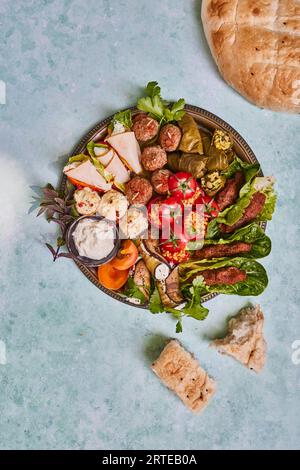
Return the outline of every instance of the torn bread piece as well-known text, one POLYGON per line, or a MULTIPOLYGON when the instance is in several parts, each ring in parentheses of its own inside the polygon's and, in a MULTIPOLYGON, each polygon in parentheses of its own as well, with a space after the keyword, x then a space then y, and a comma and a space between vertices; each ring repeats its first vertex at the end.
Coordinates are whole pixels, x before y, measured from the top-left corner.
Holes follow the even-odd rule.
POLYGON ((177 340, 171 340, 165 347, 156 361, 152 365, 152 369, 167 387, 174 391, 188 408, 194 412, 200 412, 208 403, 215 391, 216 387, 215 381, 209 377, 207 373, 202 369, 193 355, 186 351, 177 340))
POLYGON ((259 305, 242 308, 236 317, 230 319, 228 323, 228 332, 225 338, 221 339, 215 339, 211 345, 217 347, 220 353, 230 355, 250 369, 258 373, 263 367, 265 363, 266 349, 266 343, 263 336, 263 332, 264 316, 259 305))

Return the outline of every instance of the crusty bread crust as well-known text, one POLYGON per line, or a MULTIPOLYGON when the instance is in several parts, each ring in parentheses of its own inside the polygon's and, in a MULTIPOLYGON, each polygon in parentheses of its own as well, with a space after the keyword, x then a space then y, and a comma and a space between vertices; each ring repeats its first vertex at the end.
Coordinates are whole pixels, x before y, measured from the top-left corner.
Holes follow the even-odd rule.
POLYGON ((261 107, 279 111, 294 113, 300 113, 300 0, 202 0, 202 21, 206 37, 213 56, 223 77, 229 84, 250 101, 261 107))
POLYGON ((156 361, 152 365, 153 370, 166 386, 176 393, 186 406, 193 412, 199 412, 206 406, 214 393, 216 387, 215 383, 201 367, 195 358, 183 348, 177 340, 171 340, 166 346, 156 361))

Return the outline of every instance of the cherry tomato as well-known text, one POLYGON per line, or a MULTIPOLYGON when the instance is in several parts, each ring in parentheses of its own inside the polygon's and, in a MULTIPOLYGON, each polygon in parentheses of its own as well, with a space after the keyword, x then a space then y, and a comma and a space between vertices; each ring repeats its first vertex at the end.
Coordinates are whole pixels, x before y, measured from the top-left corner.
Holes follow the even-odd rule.
POLYGON ((191 254, 187 249, 187 245, 188 241, 182 233, 179 239, 173 233, 169 239, 160 239, 160 250, 162 255, 167 261, 172 263, 177 264, 181 262, 186 261, 190 258, 191 254))
POLYGON ((169 189, 171 195, 179 199, 188 199, 192 197, 195 193, 198 186, 196 179, 189 173, 185 172, 179 172, 170 176, 168 181, 169 189))
POLYGON ((126 270, 130 268, 130 267, 134 265, 138 257, 138 250, 136 246, 132 240, 126 240, 122 241, 121 246, 118 251, 116 257, 111 261, 111 265, 115 268, 119 270, 126 270))
POLYGON ((205 194, 204 194, 199 197, 195 203, 195 205, 199 204, 203 204, 204 206, 204 217, 209 220, 217 217, 220 211, 219 207, 214 198, 209 196, 205 194))

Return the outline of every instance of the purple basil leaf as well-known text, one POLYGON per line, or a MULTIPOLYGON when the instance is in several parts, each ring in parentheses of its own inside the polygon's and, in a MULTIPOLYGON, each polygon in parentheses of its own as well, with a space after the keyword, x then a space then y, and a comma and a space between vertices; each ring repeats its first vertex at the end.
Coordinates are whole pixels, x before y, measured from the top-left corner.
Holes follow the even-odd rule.
POLYGON ((46 208, 45 207, 41 207, 38 212, 37 215, 37 217, 43 214, 46 210, 46 208))
POLYGON ((55 259, 56 254, 56 250, 49 244, 47 243, 45 244, 46 246, 52 254, 55 259))
POLYGON ((73 254, 64 252, 60 253, 59 253, 57 257, 58 258, 62 257, 65 258, 72 259, 74 258, 73 254))

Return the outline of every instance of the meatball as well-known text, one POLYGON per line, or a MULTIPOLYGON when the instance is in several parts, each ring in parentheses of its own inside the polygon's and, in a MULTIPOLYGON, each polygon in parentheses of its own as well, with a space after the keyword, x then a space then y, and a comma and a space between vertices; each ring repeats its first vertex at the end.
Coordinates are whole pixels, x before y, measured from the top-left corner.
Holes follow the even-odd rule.
POLYGON ((125 193, 130 204, 141 204, 145 205, 151 198, 153 193, 153 189, 151 183, 146 179, 140 176, 136 176, 129 181, 125 186, 125 193))
POLYGON ((169 178, 172 174, 172 172, 167 169, 158 169, 152 174, 151 181, 155 191, 159 194, 167 194, 168 192, 168 180, 169 178))
POLYGON ((159 136, 159 141, 162 148, 169 152, 175 151, 178 147, 181 139, 181 132, 180 128, 173 124, 166 124, 166 125, 162 127, 159 136))
POLYGON ((139 112, 139 113, 133 116, 133 124, 140 120, 141 119, 143 119, 148 116, 147 113, 141 112, 139 112))
POLYGON ((153 145, 155 146, 151 146, 144 148, 144 149, 141 156, 141 161, 145 169, 146 170, 150 171, 154 171, 161 168, 165 165, 167 164, 167 155, 165 150, 163 149, 158 145, 153 145))
POLYGON ((156 137, 158 133, 159 127, 159 123, 154 119, 146 115, 138 116, 134 120, 132 129, 135 134, 136 139, 141 143, 144 143, 156 137))

